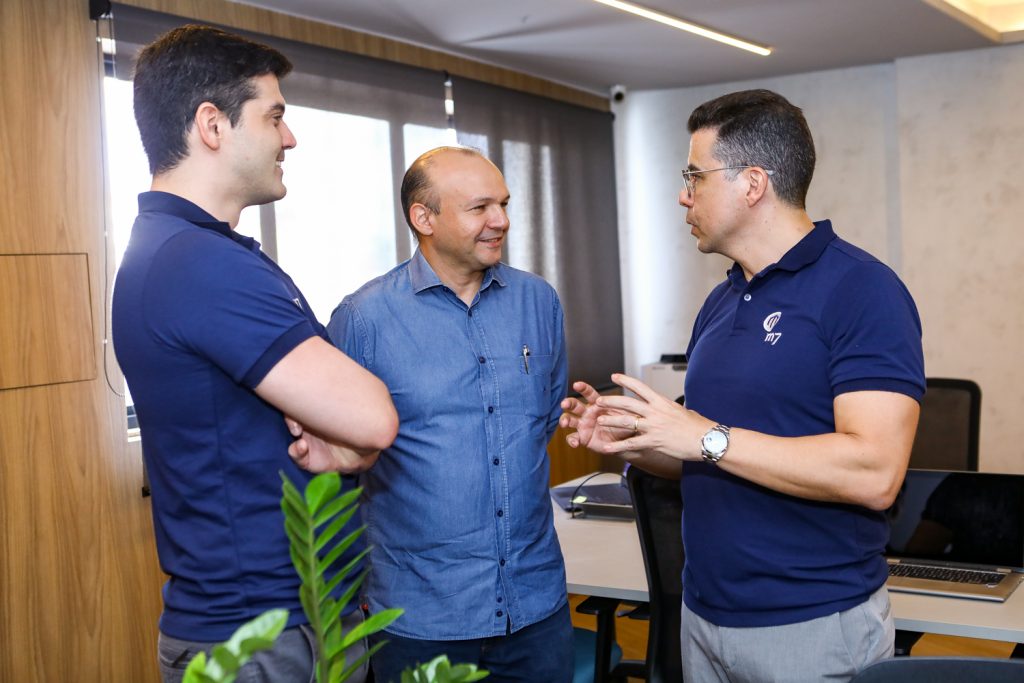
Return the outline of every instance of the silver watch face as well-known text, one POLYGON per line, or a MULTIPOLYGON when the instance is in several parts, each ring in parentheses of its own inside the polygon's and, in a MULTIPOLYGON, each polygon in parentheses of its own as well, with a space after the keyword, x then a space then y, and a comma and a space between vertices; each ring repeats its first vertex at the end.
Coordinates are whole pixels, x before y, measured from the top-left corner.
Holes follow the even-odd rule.
POLYGON ((703 436, 702 444, 705 451, 711 454, 719 454, 726 450, 728 443, 728 438, 725 434, 718 430, 712 429, 703 436))

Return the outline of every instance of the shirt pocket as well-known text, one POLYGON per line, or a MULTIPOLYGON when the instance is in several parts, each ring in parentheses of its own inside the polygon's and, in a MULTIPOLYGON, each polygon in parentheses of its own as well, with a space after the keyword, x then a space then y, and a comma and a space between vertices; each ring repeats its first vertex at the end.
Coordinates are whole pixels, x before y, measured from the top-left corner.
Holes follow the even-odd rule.
POLYGON ((550 414, 552 400, 551 391, 551 379, 555 357, 551 355, 531 355, 516 358, 514 364, 516 371, 509 374, 506 386, 502 387, 508 400, 503 401, 504 408, 512 412, 524 414, 533 418, 545 418, 550 414))

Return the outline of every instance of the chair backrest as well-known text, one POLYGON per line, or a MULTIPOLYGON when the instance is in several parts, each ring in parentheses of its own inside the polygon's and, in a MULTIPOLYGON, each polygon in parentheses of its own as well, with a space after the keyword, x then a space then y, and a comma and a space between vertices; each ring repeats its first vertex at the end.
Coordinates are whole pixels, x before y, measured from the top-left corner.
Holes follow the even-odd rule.
POLYGON ((977 383, 963 379, 928 378, 909 466, 916 469, 936 469, 958 471, 977 471, 980 427, 981 390, 977 383))
POLYGON ((682 572, 684 560, 681 532, 683 505, 679 482, 658 477, 645 472, 636 467, 630 467, 626 477, 636 512, 636 520, 649 587, 650 620, 646 664, 648 683, 674 683, 682 681, 680 641, 680 615, 682 595, 682 572))
POLYGON ((851 679, 851 683, 961 683, 967 681, 983 681, 987 683, 1019 683, 1024 680, 1024 660, 1016 659, 974 658, 962 657, 902 657, 880 661, 866 668, 851 679))

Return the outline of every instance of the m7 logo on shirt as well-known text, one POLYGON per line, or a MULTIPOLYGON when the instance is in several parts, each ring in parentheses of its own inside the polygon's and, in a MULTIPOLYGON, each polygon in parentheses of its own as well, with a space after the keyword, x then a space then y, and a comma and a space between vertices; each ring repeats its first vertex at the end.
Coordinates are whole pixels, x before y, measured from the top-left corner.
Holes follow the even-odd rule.
POLYGON ((763 328, 766 330, 767 334, 764 341, 774 346, 778 342, 782 335, 782 333, 776 333, 772 331, 779 321, 781 317, 781 310, 770 314, 763 320, 763 328))

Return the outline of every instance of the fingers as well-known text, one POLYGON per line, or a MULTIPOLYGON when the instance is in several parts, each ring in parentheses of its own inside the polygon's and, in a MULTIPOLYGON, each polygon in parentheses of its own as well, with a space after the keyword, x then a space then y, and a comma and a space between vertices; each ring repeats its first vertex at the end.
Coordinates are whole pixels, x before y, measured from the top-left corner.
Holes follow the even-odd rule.
POLYGON ((289 416, 285 416, 284 419, 287 427, 292 436, 298 437, 302 435, 303 431, 303 428, 301 424, 289 416))
POLYGON ((592 403, 596 401, 601 394, 592 386, 582 382, 576 383, 582 386, 578 391, 588 403, 592 403))
POLYGON ((309 455, 309 443, 304 439, 300 438, 290 444, 288 448, 288 455, 297 462, 301 461, 309 455))
POLYGON ((597 405, 604 409, 630 413, 643 416, 649 414, 650 409, 648 403, 632 397, 622 396, 603 396, 598 400, 597 405))
POLYGON ((559 404, 563 411, 579 414, 586 406, 586 404, 575 398, 566 398, 559 404))
POLYGON ((624 374, 617 373, 612 375, 612 381, 616 384, 632 392, 649 403, 653 402, 658 399, 669 400, 652 389, 642 381, 624 374))
POLYGON ((614 415, 603 415, 597 418, 597 422, 601 427, 613 428, 629 432, 636 433, 640 431, 644 421, 643 417, 632 414, 618 414, 614 415))

